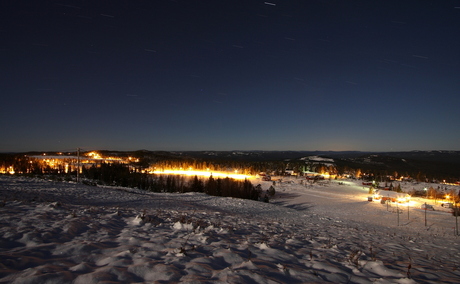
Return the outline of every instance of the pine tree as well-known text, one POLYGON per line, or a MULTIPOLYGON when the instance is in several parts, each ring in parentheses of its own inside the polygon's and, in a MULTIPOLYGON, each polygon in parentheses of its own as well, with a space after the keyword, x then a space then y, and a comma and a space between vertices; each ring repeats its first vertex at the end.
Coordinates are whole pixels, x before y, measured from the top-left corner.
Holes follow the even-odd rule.
POLYGON ((213 196, 217 195, 217 183, 215 179, 214 179, 212 175, 211 175, 208 180, 205 187, 205 193, 209 195, 213 195, 213 196))
POLYGON ((203 182, 199 179, 198 179, 197 175, 195 175, 190 186, 190 190, 193 192, 202 192, 204 191, 204 187, 203 182))

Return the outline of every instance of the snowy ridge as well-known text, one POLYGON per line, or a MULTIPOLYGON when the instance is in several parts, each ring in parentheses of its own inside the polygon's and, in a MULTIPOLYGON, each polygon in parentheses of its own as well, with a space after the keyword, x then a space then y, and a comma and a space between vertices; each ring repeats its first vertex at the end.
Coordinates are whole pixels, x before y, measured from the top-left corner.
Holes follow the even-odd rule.
POLYGON ((317 162, 327 162, 334 163, 334 159, 321 157, 319 156, 310 156, 301 158, 299 159, 302 160, 317 162))
MULTIPOLYGON (((416 208, 410 212, 411 218, 396 226, 396 214, 377 203, 363 201, 367 194, 365 189, 350 182, 342 186, 331 183, 303 186, 297 183, 282 183, 275 185, 277 192, 271 203, 209 196, 197 193, 181 194, 161 194, 129 189, 103 188, 2 176, 0 180, 1 219, 0 236, 0 283, 96 283, 107 282, 142 283, 391 283, 425 283, 456 282, 459 278, 460 253, 458 249, 459 238, 452 235, 453 217, 445 212, 430 212, 429 229, 420 222, 421 214, 416 208)), ((272 183, 264 183, 264 188, 272 183)))

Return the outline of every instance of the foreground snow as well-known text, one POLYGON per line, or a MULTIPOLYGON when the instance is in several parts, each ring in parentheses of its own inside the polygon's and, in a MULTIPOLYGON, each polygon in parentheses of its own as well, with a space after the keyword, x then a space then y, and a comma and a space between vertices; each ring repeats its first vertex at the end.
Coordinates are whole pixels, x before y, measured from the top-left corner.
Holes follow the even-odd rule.
MULTIPOLYGON (((275 184, 276 194, 270 204, 239 199, 214 197, 201 194, 161 194, 129 189, 104 188, 0 176, 0 209, 0 283, 107 283, 111 282, 190 283, 439 283, 456 283, 460 277, 460 264, 459 237, 454 236, 455 217, 443 211, 427 212, 427 227, 424 222, 424 212, 413 204, 408 216, 406 207, 397 208, 367 201, 367 189, 352 182, 337 183, 333 182, 304 186, 296 180, 275 184)), ((271 183, 262 183, 264 189, 268 189, 271 183)))

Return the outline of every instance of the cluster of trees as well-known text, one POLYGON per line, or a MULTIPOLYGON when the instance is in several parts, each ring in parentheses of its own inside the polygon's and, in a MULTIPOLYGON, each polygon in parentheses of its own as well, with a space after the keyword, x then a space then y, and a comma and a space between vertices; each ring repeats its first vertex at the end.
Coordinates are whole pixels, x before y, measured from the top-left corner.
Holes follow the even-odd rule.
MULTIPOLYGON (((424 163, 405 160, 377 156, 369 158, 372 163, 365 163, 358 159, 335 159, 335 164, 323 164, 315 162, 306 162, 300 159, 282 160, 261 160, 253 161, 245 160, 219 159, 195 158, 177 153, 152 153, 148 151, 137 151, 133 153, 115 153, 102 151, 103 156, 115 156, 124 157, 128 155, 136 157, 136 161, 128 164, 102 164, 91 167, 82 167, 81 179, 94 183, 131 187, 160 192, 186 192, 190 191, 205 192, 212 195, 241 197, 255 199, 255 193, 243 181, 239 181, 213 178, 204 180, 181 176, 173 176, 153 175, 141 173, 147 169, 179 169, 208 170, 212 172, 229 171, 237 171, 242 174, 255 175, 262 172, 272 175, 284 175, 287 168, 297 173, 308 170, 321 173, 326 172, 339 175, 348 174, 354 177, 380 182, 390 183, 393 178, 409 176, 418 181, 431 181, 435 179, 450 181, 457 181, 458 170, 453 171, 457 174, 448 174, 456 167, 440 166, 438 171, 434 171, 424 163)), ((76 172, 75 164, 71 167, 65 168, 64 163, 56 164, 52 167, 36 159, 29 158, 40 153, 0 153, 0 170, 6 173, 9 168, 13 168, 16 174, 44 175, 57 179, 75 180, 76 172)), ((398 191, 398 187, 392 190, 398 191)))
POLYGON ((32 165, 27 157, 23 155, 19 155, 4 153, 0 153, 0 169, 5 169, 11 167, 16 171, 14 172, 22 173, 26 173, 31 172, 31 166, 35 170, 36 163, 32 165))
POLYGON ((239 170, 239 173, 253 175, 263 172, 269 173, 275 175, 284 175, 287 168, 297 173, 305 171, 343 175, 349 174, 357 178, 361 178, 371 180, 376 180, 381 182, 390 181, 390 177, 397 178, 402 176, 409 177, 421 182, 437 180, 445 180, 453 182, 458 180, 458 168, 450 164, 443 164, 430 168, 434 163, 426 163, 418 161, 402 162, 401 159, 395 159, 384 157, 371 158, 377 160, 372 163, 357 162, 349 159, 334 159, 335 164, 312 162, 306 162, 303 160, 292 159, 288 161, 284 160, 262 161, 235 160, 217 159, 209 160, 167 156, 160 158, 150 159, 146 162, 147 157, 143 156, 139 160, 144 161, 143 165, 149 165, 150 168, 163 169, 187 169, 191 167, 195 170, 225 171, 234 170, 239 170), (366 176, 362 176, 365 172, 366 176))
MULTIPOLYGON (((42 175, 53 175, 65 173, 65 162, 55 165, 53 168, 48 165, 42 161, 35 159, 31 159, 28 155, 16 154, 0 154, 0 169, 6 169, 10 167, 14 169, 15 173, 21 174, 42 175)), ((35 154, 34 152, 30 154, 35 154)))
POLYGON ((250 175, 255 175, 261 172, 272 172, 276 175, 283 175, 287 167, 298 169, 300 172, 305 164, 304 162, 291 162, 292 166, 286 162, 282 161, 242 161, 220 160, 211 161, 191 159, 171 159, 167 160, 155 161, 150 164, 150 168, 154 168, 158 170, 171 169, 186 169, 191 168, 195 170, 208 170, 212 172, 221 172, 238 170, 238 173, 250 175))
MULTIPOLYGON (((388 184, 388 182, 385 182, 385 184, 383 187, 383 189, 391 191, 394 191, 399 193, 403 191, 402 190, 400 183, 397 183, 396 187, 395 185, 394 187, 393 183, 388 184)), ((373 194, 377 188, 378 189, 380 186, 380 184, 377 180, 376 182, 369 186, 369 194, 373 194)))
POLYGON ((431 187, 430 187, 425 190, 413 190, 410 192, 411 196, 417 196, 424 197, 437 200, 447 200, 453 202, 460 202, 460 190, 457 194, 453 188, 448 189, 447 186, 445 187, 438 186, 437 188, 431 187))
POLYGON ((412 180, 420 182, 433 182, 445 180, 448 182, 456 182, 459 178, 458 172, 459 166, 458 164, 443 162, 432 162, 417 160, 399 159, 388 157, 370 157, 371 162, 367 163, 349 159, 335 159, 337 170, 339 174, 344 173, 348 173, 358 177, 365 173, 363 179, 380 181, 382 182, 389 181, 391 177, 395 178, 406 177, 410 177, 412 180))
POLYGON ((137 172, 131 172, 127 165, 116 164, 102 164, 98 167, 93 166, 87 169, 83 169, 84 183, 109 185, 126 187, 137 188, 154 192, 177 192, 181 193, 190 192, 202 192, 212 196, 232 197, 246 199, 258 200, 261 193, 259 187, 254 187, 249 180, 239 180, 228 178, 216 178, 212 177, 205 179, 201 179, 196 176, 192 177, 188 177, 179 175, 155 175, 137 172))
POLYGON ((246 179, 244 180, 238 180, 226 177, 227 178, 218 178, 210 177, 206 179, 201 179, 196 176, 189 178, 183 176, 171 175, 164 176, 160 175, 156 181, 158 186, 162 191, 171 192, 202 192, 209 195, 227 197, 232 197, 246 199, 258 200, 261 193, 259 188, 254 187, 250 181, 246 179))

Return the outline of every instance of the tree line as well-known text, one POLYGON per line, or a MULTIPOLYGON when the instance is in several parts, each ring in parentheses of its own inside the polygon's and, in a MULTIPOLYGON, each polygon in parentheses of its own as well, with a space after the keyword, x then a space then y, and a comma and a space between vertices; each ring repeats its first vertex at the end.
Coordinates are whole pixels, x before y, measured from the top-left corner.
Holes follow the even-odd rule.
MULTIPOLYGON (((137 151, 131 154, 140 160, 123 166, 136 173, 129 177, 124 174, 122 181, 133 179, 139 173, 146 170, 181 169, 208 170, 212 172, 232 172, 236 170, 241 174, 256 175, 261 172, 271 175, 285 175, 287 168, 297 173, 308 171, 341 175, 347 174, 353 177, 384 182, 390 180, 390 176, 396 178, 401 176, 408 177, 418 181, 431 181, 435 180, 453 182, 458 181, 458 168, 447 164, 442 167, 436 164, 436 170, 428 169, 426 163, 403 163, 399 160, 390 159, 378 160, 374 163, 367 164, 349 159, 335 159, 335 164, 325 164, 294 159, 288 160, 258 161, 248 161, 225 159, 216 159, 194 158, 169 153, 151 153, 147 151, 137 151)), ((6 171, 9 167, 14 168, 15 174, 46 175, 56 175, 70 179, 71 175, 75 175, 75 161, 68 161, 73 166, 68 170, 64 168, 64 160, 51 167, 42 161, 29 157, 39 153, 0 153, 0 170, 6 171)), ((106 152, 105 156, 112 155, 122 157, 122 153, 106 152)))
POLYGON ((118 164, 106 164, 104 163, 97 167, 93 166, 88 169, 84 168, 82 174, 85 178, 82 182, 93 185, 97 184, 135 188, 155 192, 166 192, 175 193, 200 192, 215 196, 232 197, 245 199, 258 200, 261 192, 260 187, 254 187, 249 180, 238 180, 230 178, 215 178, 211 176, 205 179, 198 178, 198 176, 190 177, 179 175, 174 175, 150 174, 138 172, 131 172, 126 165, 118 164))

